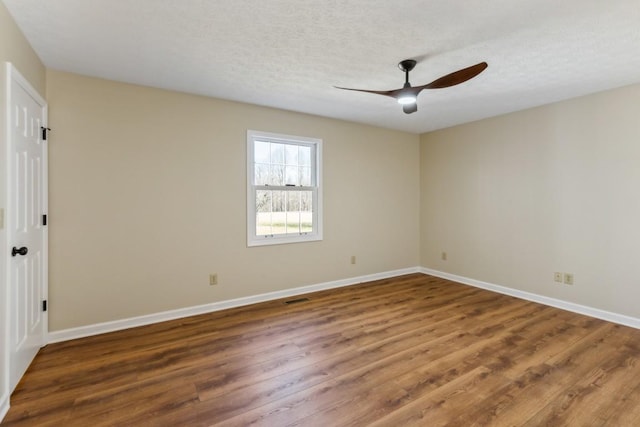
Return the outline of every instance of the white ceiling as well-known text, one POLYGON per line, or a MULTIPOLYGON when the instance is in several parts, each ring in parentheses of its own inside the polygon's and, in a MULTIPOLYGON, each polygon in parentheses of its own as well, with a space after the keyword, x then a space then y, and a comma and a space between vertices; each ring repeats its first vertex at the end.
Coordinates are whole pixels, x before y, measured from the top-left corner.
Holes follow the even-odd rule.
POLYGON ((285 109, 420 133, 599 91, 640 82, 640 0, 301 0, 2 0, 47 67, 97 77, 285 109), (380 90, 399 89, 405 80, 396 63, 409 57, 419 61, 410 76, 412 85, 423 85, 443 75, 485 60, 490 67, 477 77, 453 88, 423 91, 418 98, 419 112, 407 116, 393 98, 335 89, 332 85, 380 90))

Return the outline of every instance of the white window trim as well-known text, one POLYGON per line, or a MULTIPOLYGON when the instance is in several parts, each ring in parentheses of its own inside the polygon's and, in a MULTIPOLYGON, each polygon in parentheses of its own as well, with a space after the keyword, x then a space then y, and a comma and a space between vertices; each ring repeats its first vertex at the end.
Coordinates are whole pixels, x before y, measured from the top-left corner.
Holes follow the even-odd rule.
MULTIPOLYGON (((323 205, 322 186, 322 139, 296 136, 248 130, 247 135, 247 241, 247 247, 304 242, 319 241, 323 239, 322 220, 323 205), (256 191, 263 187, 254 185, 254 143, 256 139, 279 143, 295 143, 315 146, 315 197, 313 201, 313 216, 314 232, 298 235, 282 235, 260 236, 256 235, 256 191)), ((297 190, 309 188, 307 187, 296 187, 297 190)))

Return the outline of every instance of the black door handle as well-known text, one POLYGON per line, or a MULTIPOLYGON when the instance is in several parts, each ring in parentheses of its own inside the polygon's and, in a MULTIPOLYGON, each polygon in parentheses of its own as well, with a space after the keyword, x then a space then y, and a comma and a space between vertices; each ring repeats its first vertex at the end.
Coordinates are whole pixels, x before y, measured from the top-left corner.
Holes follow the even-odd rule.
POLYGON ((20 255, 24 256, 25 255, 28 253, 28 249, 27 247, 23 247, 19 248, 13 247, 12 250, 11 255, 12 253, 12 257, 14 257, 19 254, 20 255))

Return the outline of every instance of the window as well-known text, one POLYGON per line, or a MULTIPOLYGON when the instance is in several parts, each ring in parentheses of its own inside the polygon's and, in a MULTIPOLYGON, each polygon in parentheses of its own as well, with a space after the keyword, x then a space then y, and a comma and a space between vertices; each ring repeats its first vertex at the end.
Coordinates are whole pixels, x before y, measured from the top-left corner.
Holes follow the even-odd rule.
POLYGON ((253 246, 322 240, 322 211, 321 166, 322 140, 318 139, 275 134, 248 130, 247 135, 247 224, 248 246, 253 246))

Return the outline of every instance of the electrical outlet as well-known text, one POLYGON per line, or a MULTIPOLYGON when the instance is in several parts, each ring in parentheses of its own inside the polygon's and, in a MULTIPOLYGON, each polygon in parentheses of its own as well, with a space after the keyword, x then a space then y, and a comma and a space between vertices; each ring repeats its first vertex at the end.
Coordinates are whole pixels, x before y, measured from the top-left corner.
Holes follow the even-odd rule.
POLYGON ((350 263, 352 264, 356 264, 356 256, 354 255, 352 255, 350 259, 350 263))
POLYGON ((574 283, 574 278, 573 274, 568 273, 564 273, 564 284, 569 285, 573 285, 574 283))
POLYGON ((441 260, 446 261, 447 259, 447 252, 443 252, 445 251, 441 252, 441 260))
POLYGON ((559 272, 555 272, 554 275, 554 281, 560 283, 564 282, 563 281, 563 274, 559 272))
POLYGON ((209 281, 209 283, 211 286, 219 284, 218 283, 218 277, 217 273, 212 273, 214 274, 210 274, 209 281))

